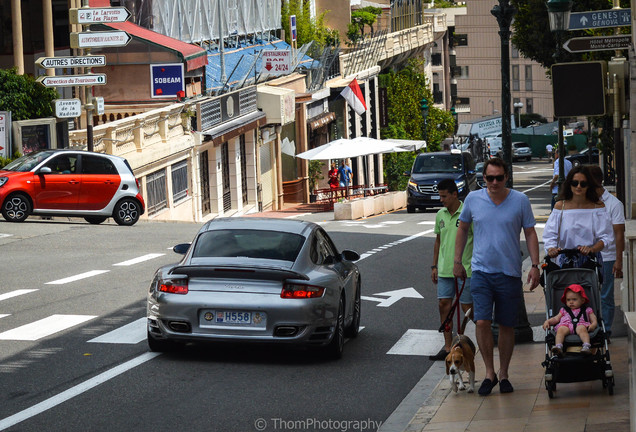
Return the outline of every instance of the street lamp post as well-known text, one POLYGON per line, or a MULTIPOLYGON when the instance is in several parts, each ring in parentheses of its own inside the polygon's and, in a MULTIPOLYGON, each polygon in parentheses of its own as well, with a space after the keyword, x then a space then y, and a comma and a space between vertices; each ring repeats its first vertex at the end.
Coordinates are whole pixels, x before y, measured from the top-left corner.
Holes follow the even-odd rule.
MULTIPOLYGON (((572 5, 572 0, 548 0, 547 5, 550 27, 551 31, 555 33, 557 42, 556 51, 554 57, 557 62, 561 58, 562 48, 562 43, 561 43, 563 32, 567 30, 569 26, 569 22, 572 5)), ((564 168, 565 147, 564 144, 564 118, 558 117, 558 141, 559 163, 558 192, 560 193, 563 182, 565 181, 564 168)))
POLYGON ((502 107, 502 137, 503 157, 504 161, 508 167, 509 177, 507 187, 512 188, 513 184, 511 141, 511 104, 510 81, 510 26, 513 18, 516 13, 516 8, 510 4, 509 0, 499 0, 499 4, 494 6, 491 11, 491 15, 495 16, 499 25, 499 32, 501 44, 501 69, 502 91, 501 95, 502 107))
POLYGON ((523 108, 524 104, 521 102, 515 102, 513 105, 513 106, 517 112, 518 116, 518 119, 517 128, 520 128, 521 126, 520 113, 521 115, 521 108, 523 108))

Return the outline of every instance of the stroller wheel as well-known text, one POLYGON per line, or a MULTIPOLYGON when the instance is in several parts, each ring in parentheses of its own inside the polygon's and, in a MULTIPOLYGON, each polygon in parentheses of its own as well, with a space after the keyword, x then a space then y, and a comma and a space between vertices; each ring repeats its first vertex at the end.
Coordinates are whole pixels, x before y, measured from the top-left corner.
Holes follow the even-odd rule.
POLYGON ((551 383, 546 382, 546 388, 548 392, 548 395, 550 399, 554 398, 554 393, 556 390, 556 382, 549 382, 551 383))
POLYGON ((609 395, 613 395, 614 393, 614 382, 613 378, 609 378, 607 384, 608 393, 609 395))

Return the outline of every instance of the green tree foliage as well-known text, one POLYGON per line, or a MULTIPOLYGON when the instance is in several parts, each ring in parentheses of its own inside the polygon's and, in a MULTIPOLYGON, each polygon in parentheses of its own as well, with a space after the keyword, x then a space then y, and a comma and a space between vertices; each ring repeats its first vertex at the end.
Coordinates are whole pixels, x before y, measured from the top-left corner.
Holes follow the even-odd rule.
MULTIPOLYGON (((423 97, 429 101, 429 110, 426 120, 426 129, 427 151, 439 151, 442 140, 453 133, 455 126, 455 122, 450 112, 439 109, 433 106, 433 97, 425 76, 422 72, 422 61, 413 59, 409 62, 406 67, 398 72, 391 72, 380 77, 380 85, 387 88, 389 126, 381 131, 382 138, 391 138, 417 140, 424 140, 424 118, 421 111, 420 102, 423 97)), ((387 183, 392 190, 405 189, 408 177, 403 176, 404 171, 410 170, 415 155, 414 151, 384 155, 384 172, 387 183)))
POLYGON ((373 27, 378 17, 382 14, 382 9, 376 7, 368 6, 354 11, 351 15, 351 23, 348 25, 347 38, 351 41, 350 45, 353 44, 363 37, 364 33, 364 25, 369 26, 372 34, 374 30, 373 27))
POLYGON ((285 41, 291 44, 290 16, 296 15, 297 41, 297 45, 300 46, 313 41, 322 47, 330 45, 335 46, 339 44, 339 35, 337 31, 327 28, 324 23, 325 15, 330 11, 326 10, 321 13, 315 19, 311 17, 310 2, 306 0, 283 0, 281 8, 282 16, 282 26, 285 32, 285 41))
POLYGON ((17 71, 14 67, 13 69, 0 69, 0 111, 11 111, 12 120, 22 120, 49 117, 53 115, 53 110, 52 101, 60 96, 55 89, 46 88, 35 81, 33 77, 26 75, 18 75, 17 71))
MULTIPOLYGON (((512 4, 518 9, 512 25, 513 31, 512 42, 524 57, 531 59, 548 68, 557 61, 554 57, 557 42, 556 35, 550 31, 548 14, 545 0, 512 0, 512 4)), ((570 53, 562 49, 559 62, 567 62, 608 58, 613 52, 570 53)), ((594 10, 604 10, 612 8, 612 2, 607 0, 577 0, 573 5, 573 12, 580 12, 594 10)), ((612 34, 612 29, 565 31, 562 42, 574 37, 581 37, 595 35, 612 34)), ((630 8, 629 1, 621 0, 621 7, 630 8)))

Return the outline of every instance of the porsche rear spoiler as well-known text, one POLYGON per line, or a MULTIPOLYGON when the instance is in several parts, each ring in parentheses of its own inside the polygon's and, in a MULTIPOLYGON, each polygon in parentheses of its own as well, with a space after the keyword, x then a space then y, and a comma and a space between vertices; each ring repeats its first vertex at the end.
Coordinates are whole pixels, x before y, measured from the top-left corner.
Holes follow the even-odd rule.
POLYGON ((276 267, 256 266, 245 267, 243 266, 219 265, 188 265, 186 266, 177 266, 170 270, 169 274, 174 276, 181 275, 189 277, 220 278, 262 279, 271 280, 281 280, 292 279, 307 280, 311 279, 307 275, 290 270, 276 267))

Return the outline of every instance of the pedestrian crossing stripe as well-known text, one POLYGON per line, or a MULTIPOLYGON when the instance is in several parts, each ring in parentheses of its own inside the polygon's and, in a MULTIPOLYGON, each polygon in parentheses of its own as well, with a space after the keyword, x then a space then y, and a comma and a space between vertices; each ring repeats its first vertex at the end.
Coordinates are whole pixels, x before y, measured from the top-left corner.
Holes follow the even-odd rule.
POLYGON ((0 333, 0 340, 10 340, 35 341, 83 323, 97 317, 92 315, 51 315, 51 316, 4 332, 0 333))
POLYGON ((128 344, 136 344, 146 339, 147 337, 147 318, 144 317, 137 320, 88 341, 90 343, 128 344))
POLYGON ((4 294, 0 294, 0 301, 8 299, 14 297, 26 294, 33 292, 38 291, 37 289, 21 289, 19 290, 15 290, 4 294))

